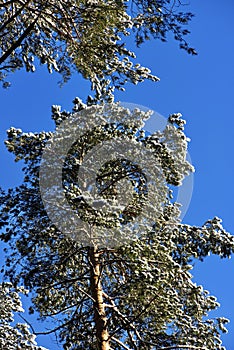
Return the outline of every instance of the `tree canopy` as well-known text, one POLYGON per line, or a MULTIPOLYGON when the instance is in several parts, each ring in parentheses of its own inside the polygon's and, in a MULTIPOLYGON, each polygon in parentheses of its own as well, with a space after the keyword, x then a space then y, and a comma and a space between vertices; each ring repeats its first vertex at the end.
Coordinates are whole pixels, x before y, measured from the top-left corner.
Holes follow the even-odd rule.
MULTIPOLYGON (((71 148, 70 155, 64 162, 63 187, 74 210, 78 210, 86 223, 87 230, 81 233, 89 238, 89 245, 59 230, 57 226, 60 219, 65 223, 69 216, 52 204, 57 222, 51 221, 45 198, 43 206, 41 195, 39 166, 43 152, 53 134, 52 132, 24 133, 18 129, 11 128, 8 132, 7 149, 15 155, 17 161, 24 161, 25 180, 22 185, 1 195, 1 221, 4 228, 1 238, 10 244, 9 256, 7 260, 5 273, 13 283, 18 284, 22 281, 34 294, 31 312, 38 311, 42 319, 49 318, 58 324, 48 332, 57 332, 64 349, 97 349, 101 350, 146 349, 186 349, 223 350, 220 335, 220 331, 225 331, 225 318, 207 319, 207 313, 219 306, 215 298, 192 281, 191 264, 194 259, 203 259, 211 252, 224 258, 230 256, 234 249, 234 238, 223 229, 220 218, 209 219, 201 228, 180 223, 179 214, 179 206, 171 198, 170 184, 178 186, 185 175, 192 171, 192 167, 186 160, 187 139, 183 131, 184 122, 179 114, 170 116, 168 125, 164 131, 149 135, 144 134, 144 121, 150 114, 138 110, 130 111, 112 103, 104 115, 102 128, 91 128, 89 133, 85 133, 71 148), (106 140, 122 137, 124 135, 138 145, 142 144, 151 151, 155 159, 155 166, 160 163, 165 179, 157 198, 162 200, 161 211, 154 212, 155 222, 147 221, 147 212, 143 224, 139 226, 137 202, 144 207, 144 196, 147 192, 149 184, 143 180, 144 170, 137 169, 120 159, 113 165, 102 168, 97 181, 100 190, 99 195, 106 201, 113 200, 113 189, 121 177, 127 177, 135 194, 133 205, 121 212, 120 227, 114 223, 106 221, 106 214, 99 210, 91 211, 77 182, 76 175, 87 151, 106 140), (133 229, 139 228, 136 235, 124 244, 105 245, 108 233, 114 226, 118 242, 121 237, 121 227, 133 221, 133 229), (93 235, 94 225, 104 227, 100 238, 93 235), (113 123, 110 117, 117 110, 123 122, 113 123)), ((73 113, 64 112, 57 106, 53 107, 53 117, 58 127, 71 118, 79 118, 77 124, 81 129, 84 122, 82 111, 86 113, 87 121, 95 124, 97 115, 103 113, 103 106, 87 106, 76 98, 73 113)), ((72 232, 77 230, 69 221, 68 226, 72 232)), ((48 188, 54 172, 48 174, 48 188)), ((57 192, 58 188, 52 188, 48 190, 57 192)), ((46 192, 48 203, 51 195, 46 192)), ((49 148, 53 158, 53 149, 49 148)))
POLYGON ((6 88, 9 84, 6 80, 6 75, 24 67, 28 71, 35 71, 37 61, 47 65, 49 72, 56 71, 60 73, 63 81, 67 81, 73 72, 78 71, 85 78, 90 80, 98 96, 102 93, 110 92, 114 87, 122 88, 127 81, 135 84, 145 79, 158 80, 158 78, 150 73, 150 70, 134 62, 135 54, 126 47, 125 38, 132 33, 138 46, 152 37, 166 42, 167 34, 171 32, 176 40, 180 42, 180 47, 192 54, 196 54, 195 50, 189 46, 184 37, 190 32, 185 27, 192 17, 192 13, 180 11, 180 1, 162 0, 153 1, 131 0, 131 2, 121 0, 95 1, 91 0, 79 1, 70 0, 62 1, 49 0, 45 1, 19 0, 10 1, 3 0, 0 5, 0 79, 6 88))

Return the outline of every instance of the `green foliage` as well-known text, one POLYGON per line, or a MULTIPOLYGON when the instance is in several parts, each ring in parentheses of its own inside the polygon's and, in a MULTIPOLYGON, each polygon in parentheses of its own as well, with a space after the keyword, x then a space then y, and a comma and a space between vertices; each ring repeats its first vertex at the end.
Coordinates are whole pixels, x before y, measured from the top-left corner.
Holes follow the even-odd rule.
POLYGON ((14 288, 12 284, 8 282, 0 284, 0 349, 4 349, 13 350, 17 349, 28 350, 47 350, 43 347, 37 346, 35 340, 35 335, 31 334, 29 330, 29 326, 26 324, 19 323, 12 325, 14 321, 14 313, 20 313, 24 312, 20 298, 19 293, 27 294, 27 292, 23 287, 14 288))
POLYGON ((33 1, 29 0, 17 1, 10 1, 4 0, 0 5, 0 28, 1 32, 0 55, 0 78, 5 88, 10 84, 5 80, 7 73, 15 71, 24 67, 29 72, 35 72, 37 59, 41 64, 46 64, 49 72, 56 71, 60 73, 64 82, 68 80, 73 72, 79 71, 85 79, 90 80, 98 98, 102 95, 109 95, 114 88, 123 89, 123 85, 128 81, 135 84, 147 78, 157 82, 158 78, 150 74, 150 70, 132 62, 136 55, 126 48, 124 38, 132 33, 135 35, 137 46, 151 37, 166 41, 167 33, 172 32, 176 40, 180 41, 180 47, 195 55, 195 50, 189 47, 183 37, 190 32, 183 27, 190 21, 192 14, 178 11, 177 2, 165 0, 150 1, 148 2, 132 0, 130 4, 126 1, 120 0, 86 0, 76 1, 72 0, 62 1, 33 1))
MULTIPOLYGON (((122 109, 123 114, 128 118, 116 127, 107 128, 104 122, 101 132, 94 131, 84 137, 83 143, 77 143, 77 154, 87 145, 93 145, 101 141, 104 137, 113 138, 122 130, 137 142, 146 144, 160 162, 166 178, 165 188, 169 196, 163 198, 164 203, 162 212, 157 217, 153 225, 145 225, 131 243, 111 248, 97 247, 101 272, 102 293, 104 300, 111 347, 117 350, 130 349, 139 349, 152 350, 176 348, 216 350, 223 349, 220 338, 220 331, 226 331, 224 318, 208 319, 208 312, 217 308, 218 304, 213 296, 192 281, 192 262, 196 259, 202 259, 211 253, 227 258, 234 250, 234 239, 223 228, 219 219, 208 220, 202 227, 189 226, 181 223, 179 217, 179 205, 170 201, 169 184, 180 185, 182 178, 193 169, 185 159, 186 155, 187 141, 183 131, 183 122, 178 115, 171 115, 166 129, 162 132, 146 136, 142 129, 135 130, 125 121, 130 119, 131 113, 142 121, 149 116, 142 112, 136 111, 130 112, 122 109), (172 152, 173 146, 169 136, 173 129, 174 143, 179 151, 172 152)), ((85 246, 59 231, 48 217, 41 200, 39 186, 39 167, 43 149, 52 135, 52 132, 28 133, 12 128, 8 132, 7 149, 15 155, 15 159, 24 161, 25 180, 21 186, 1 194, 1 206, 2 224, 5 228, 1 236, 2 240, 10 244, 9 256, 7 260, 5 274, 16 284, 23 280, 24 284, 34 293, 33 301, 35 310, 39 311, 42 319, 49 318, 58 323, 55 328, 65 349, 97 349, 97 341, 93 317, 94 307, 90 284, 92 265, 90 258, 90 247, 85 246)), ((89 108, 76 98, 73 113, 62 112, 58 106, 53 106, 53 118, 58 126, 77 111, 89 108)), ((122 163, 122 167, 116 166, 117 172, 108 176, 105 166, 99 175, 105 175, 104 187, 108 190, 105 194, 105 199, 113 195, 112 186, 124 168, 122 163)), ((64 165, 67 171, 66 183, 73 180, 73 167, 69 167, 69 157, 64 165)), ((101 106, 93 106, 93 120, 101 106)), ((114 104, 109 109, 121 108, 114 104)))

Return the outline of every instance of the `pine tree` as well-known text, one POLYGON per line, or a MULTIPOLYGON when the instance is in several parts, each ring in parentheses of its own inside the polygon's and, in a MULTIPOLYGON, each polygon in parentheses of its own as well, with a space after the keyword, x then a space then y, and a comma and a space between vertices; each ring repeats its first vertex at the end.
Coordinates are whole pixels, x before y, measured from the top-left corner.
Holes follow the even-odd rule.
MULTIPOLYGON (((25 179, 22 185, 1 195, 1 224, 3 228, 2 240, 10 245, 6 265, 5 276, 17 285, 21 281, 34 294, 31 312, 38 311, 42 319, 49 318, 58 323, 50 332, 56 332, 64 349, 132 350, 144 349, 161 350, 177 349, 222 350, 220 332, 225 330, 225 318, 207 319, 208 312, 219 306, 215 298, 192 281, 192 262, 196 259, 202 260, 210 253, 217 254, 222 258, 229 257, 234 249, 234 238, 222 228, 221 220, 216 217, 207 221, 201 228, 180 223, 179 204, 172 201, 171 186, 180 186, 183 178, 194 170, 186 160, 187 140, 183 130, 184 122, 179 114, 170 115, 165 131, 148 134, 144 132, 144 123, 150 113, 137 110, 130 111, 115 103, 108 105, 85 105, 76 97, 72 113, 62 112, 59 106, 52 107, 52 115, 57 127, 56 132, 24 133, 19 129, 11 128, 8 132, 7 149, 15 155, 15 160, 24 162, 25 179), (77 176, 86 157, 93 149, 98 150, 106 141, 110 160, 98 168, 96 177, 97 197, 93 197, 93 186, 81 185, 77 176), (123 157, 111 158, 111 143, 119 141, 136 149, 135 159, 143 158, 141 165, 127 159, 123 150, 123 157), (120 191, 117 183, 125 179, 133 193, 129 204, 120 209, 116 197, 120 191), (58 174, 62 163, 61 190, 54 179, 54 174, 58 174), (101 200, 104 205, 94 207, 95 199, 101 200), (82 219, 83 226, 77 226, 76 215, 82 219), (151 153, 152 159, 145 156, 151 153), (150 168, 154 176, 150 177, 150 168), (144 169, 144 164, 151 166, 144 169), (70 142, 75 137, 76 142, 70 142)), ((89 180, 94 167, 92 157, 86 163, 85 180, 89 180)))

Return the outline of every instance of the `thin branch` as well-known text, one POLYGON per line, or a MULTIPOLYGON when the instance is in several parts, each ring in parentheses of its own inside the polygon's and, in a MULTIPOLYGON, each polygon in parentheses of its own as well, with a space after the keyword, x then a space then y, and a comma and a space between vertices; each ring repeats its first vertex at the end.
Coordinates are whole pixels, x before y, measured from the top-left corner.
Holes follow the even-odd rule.
POLYGON ((6 71, 10 69, 16 69, 17 68, 15 64, 15 66, 13 65, 6 65, 1 67, 0 66, 0 70, 6 70, 6 71))
POLYGON ((137 347, 136 343, 135 345, 136 342, 133 337, 133 335, 132 335, 130 330, 127 330, 127 332, 131 341, 134 348, 134 350, 138 350, 137 347))
POLYGON ((75 304, 73 304, 69 306, 52 313, 47 313, 49 314, 43 313, 43 315, 41 316, 46 317, 53 317, 65 312, 66 311, 75 307, 81 306, 79 305, 82 303, 77 304, 76 302, 75 304))
POLYGON ((37 336, 38 335, 48 335, 56 332, 60 329, 69 324, 73 322, 73 318, 77 311, 77 308, 70 319, 68 321, 53 329, 45 332, 35 332, 33 333, 37 336))
POLYGON ((129 350, 133 350, 128 347, 123 343, 121 341, 114 337, 113 337, 110 339, 114 341, 123 347, 124 349, 129 350))
MULTIPOLYGON (((125 327, 130 327, 134 330, 135 334, 138 338, 139 340, 143 341, 140 335, 140 334, 132 322, 132 321, 129 320, 127 316, 120 312, 113 299, 107 295, 107 294, 103 292, 104 297, 108 299, 113 306, 113 309, 122 320, 124 324, 125 327)), ((118 329, 113 332, 112 333, 109 337, 110 340, 116 332, 117 333, 123 327, 119 327, 118 329)), ((133 320, 134 322, 134 319, 133 320)))
POLYGON ((23 322, 26 322, 30 327, 33 333, 34 334, 35 334, 35 330, 31 323, 19 313, 18 312, 18 316, 22 319, 25 321, 23 322))
POLYGON ((94 302, 95 302, 95 299, 81 288, 79 286, 78 289, 90 299, 94 302))
MULTIPOLYGON (((210 350, 206 347, 200 347, 189 345, 176 345, 178 346, 174 346, 162 347, 157 350, 176 350, 183 349, 200 350, 210 350)), ((153 345, 157 345, 149 342, 146 343, 153 345)))
POLYGON ((41 290, 39 291, 44 291, 48 289, 54 288, 59 286, 63 286, 65 284, 71 284, 71 285, 76 282, 80 281, 86 274, 87 276, 87 271, 85 272, 81 275, 78 277, 74 278, 66 279, 62 281, 58 282, 55 283, 39 289, 41 290))

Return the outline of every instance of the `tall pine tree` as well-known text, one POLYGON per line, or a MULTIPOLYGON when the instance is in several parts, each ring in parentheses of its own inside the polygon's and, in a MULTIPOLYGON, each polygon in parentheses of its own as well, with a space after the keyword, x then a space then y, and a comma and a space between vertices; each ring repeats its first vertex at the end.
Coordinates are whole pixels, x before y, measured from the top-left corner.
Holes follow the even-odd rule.
POLYGON ((50 319, 57 324, 47 333, 56 332, 64 349, 96 349, 100 350, 147 349, 191 349, 222 350, 220 331, 225 331, 225 318, 207 319, 207 313, 219 306, 215 298, 192 281, 191 264, 194 259, 202 260, 211 252, 224 258, 230 256, 234 249, 234 238, 223 229, 220 218, 209 219, 201 228, 180 223, 178 203, 174 203, 171 197, 171 185, 180 187, 182 179, 194 169, 186 160, 187 139, 183 131, 184 122, 177 113, 170 116, 165 130, 149 135, 144 132, 144 122, 150 114, 137 110, 130 111, 116 104, 87 106, 75 98, 73 113, 64 112, 57 106, 53 106, 53 115, 57 128, 57 140, 53 132, 25 133, 18 129, 11 128, 8 132, 7 149, 19 160, 24 162, 25 179, 22 185, 1 195, 1 225, 5 228, 0 238, 10 244, 6 266, 5 275, 16 285, 22 282, 33 294, 33 305, 29 311, 38 311, 43 319, 50 319), (87 191, 83 193, 77 175, 86 155, 94 148, 110 140, 117 140, 122 138, 130 139, 142 155, 144 149, 151 152, 155 163, 151 163, 152 168, 160 166, 164 181, 157 182, 159 177, 153 179, 160 190, 156 193, 149 193, 151 183, 147 180, 147 170, 124 158, 112 159, 100 168, 96 180, 98 196, 106 205, 113 205, 119 190, 118 181, 126 179, 133 194, 129 204, 109 217, 103 209, 92 209, 87 198, 87 191), (61 139, 59 131, 64 126, 66 136, 81 131, 81 136, 71 145, 63 162, 62 187, 64 195, 60 202, 52 202, 58 187, 50 187, 56 164, 52 158, 59 158, 52 143, 61 139), (40 167, 43 155, 49 142, 48 152, 51 156, 51 170, 44 175, 48 187, 43 194, 40 185, 40 167), (82 228, 73 225, 64 207, 64 200, 80 216, 85 224, 82 228), (85 122, 89 127, 89 132, 84 132, 85 122), (120 119, 113 120, 113 115, 118 115, 120 119), (62 221, 64 230, 58 228, 62 221), (102 120, 101 127, 96 121, 102 120), (51 222, 51 214, 56 220, 51 222), (145 209, 154 206, 152 211, 145 209))

